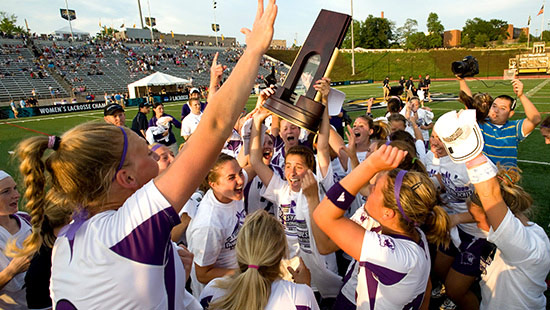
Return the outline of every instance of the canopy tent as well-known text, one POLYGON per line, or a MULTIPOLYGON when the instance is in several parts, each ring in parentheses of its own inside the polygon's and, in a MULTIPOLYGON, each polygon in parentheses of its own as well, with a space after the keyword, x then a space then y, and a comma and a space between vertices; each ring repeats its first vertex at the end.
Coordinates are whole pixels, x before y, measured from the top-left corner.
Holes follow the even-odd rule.
POLYGON ((128 84, 129 94, 130 98, 143 97, 148 94, 148 89, 151 89, 153 93, 160 93, 161 88, 165 88, 166 92, 171 90, 167 88, 171 88, 172 90, 176 90, 178 85, 184 85, 189 84, 192 82, 186 79, 180 78, 173 76, 160 72, 156 72, 148 76, 132 83, 128 84))
MULTIPOLYGON (((71 31, 69 26, 65 26, 65 27, 55 30, 53 34, 57 37, 65 39, 69 38, 71 35, 71 31)), ((84 39, 88 37, 89 37, 89 32, 82 31, 73 27, 72 32, 74 36, 80 39, 84 39)))

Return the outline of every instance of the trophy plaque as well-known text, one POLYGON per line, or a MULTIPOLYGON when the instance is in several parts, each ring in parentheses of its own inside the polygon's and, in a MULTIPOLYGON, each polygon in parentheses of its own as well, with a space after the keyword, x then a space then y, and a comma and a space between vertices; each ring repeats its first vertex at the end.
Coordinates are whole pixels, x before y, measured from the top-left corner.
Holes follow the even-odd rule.
POLYGON ((265 103, 264 107, 279 116, 311 132, 317 132, 320 124, 325 107, 320 101, 320 96, 312 85, 323 77, 328 76, 337 57, 338 49, 342 44, 351 20, 351 16, 326 10, 321 10, 307 38, 299 52, 282 86, 277 85, 275 92, 265 103))

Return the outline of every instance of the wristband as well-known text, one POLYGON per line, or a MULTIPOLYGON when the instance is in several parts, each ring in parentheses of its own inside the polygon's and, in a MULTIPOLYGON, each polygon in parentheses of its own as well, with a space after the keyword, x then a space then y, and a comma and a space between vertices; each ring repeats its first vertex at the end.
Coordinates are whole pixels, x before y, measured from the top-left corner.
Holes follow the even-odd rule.
POLYGON ((480 165, 467 169, 468 175, 471 183, 474 184, 480 183, 488 180, 496 176, 497 172, 496 166, 490 161, 486 161, 480 165))
POLYGON ((350 205, 354 202, 355 196, 350 193, 338 182, 331 187, 326 194, 326 197, 337 207, 345 211, 349 209, 350 205))

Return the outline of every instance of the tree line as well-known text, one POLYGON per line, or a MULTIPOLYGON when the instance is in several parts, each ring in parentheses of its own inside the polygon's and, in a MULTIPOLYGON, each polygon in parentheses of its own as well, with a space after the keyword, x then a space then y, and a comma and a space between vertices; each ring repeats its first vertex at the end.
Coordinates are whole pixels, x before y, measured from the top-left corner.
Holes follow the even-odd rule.
MULTIPOLYGON (((404 22, 403 26, 397 28, 394 22, 387 19, 370 15, 363 21, 354 20, 354 39, 355 47, 361 47, 371 49, 389 48, 422 49, 439 48, 443 47, 443 34, 445 29, 436 13, 431 12, 426 20, 427 34, 418 30, 418 21, 414 19, 409 18, 404 22)), ((496 19, 486 20, 477 17, 472 19, 468 19, 462 29, 461 40, 462 47, 480 47, 487 46, 492 42, 502 43, 502 41, 508 39, 508 35, 507 30, 508 22, 503 20, 496 19)), ((351 48, 351 28, 350 26, 343 43, 343 48, 351 48)), ((519 43, 523 43, 527 41, 527 36, 522 33, 519 38, 519 43)), ((547 34, 543 33, 543 40, 550 40, 550 32, 547 34)))

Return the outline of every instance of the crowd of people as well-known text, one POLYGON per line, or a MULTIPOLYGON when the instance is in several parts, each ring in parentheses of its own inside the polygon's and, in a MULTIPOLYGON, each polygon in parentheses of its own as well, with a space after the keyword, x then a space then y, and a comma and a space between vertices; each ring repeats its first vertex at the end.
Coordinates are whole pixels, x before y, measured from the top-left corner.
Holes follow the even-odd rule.
MULTIPOLYGON (((542 121, 540 114, 524 93, 522 81, 513 80, 512 87, 520 103, 508 96, 471 93, 465 81, 459 78, 461 100, 466 110, 448 112, 436 120, 432 111, 415 94, 406 100, 388 95, 386 115, 372 119, 372 99, 365 114, 356 118, 345 134, 348 142, 331 125, 331 117, 325 108, 317 134, 311 134, 263 108, 265 102, 276 92, 272 86, 260 91, 254 111, 243 112, 264 54, 271 42, 277 10, 275 0, 260 1, 252 30, 244 29, 247 46, 228 78, 218 53, 211 58, 209 91, 205 99, 199 89, 191 89, 189 101, 176 117, 165 112, 163 103, 142 102, 130 128, 126 127, 125 105, 113 101, 104 108, 104 122, 85 122, 58 136, 36 136, 23 140, 16 148, 28 214, 18 211, 19 191, 13 177, 0 170, 0 240, 4 250, 0 258, 0 307, 18 309, 121 309, 428 309, 431 298, 439 295, 448 297, 441 307, 463 309, 546 309, 546 277, 550 269, 550 242, 544 230, 527 218, 533 199, 518 183, 521 177, 517 164, 517 147, 540 123, 542 135, 550 142, 550 117, 542 121), (524 107, 526 119, 510 120, 518 103, 524 107), (173 127, 179 128, 185 142, 178 146, 173 127)), ((325 107, 330 103, 330 79, 323 78, 313 83, 325 107)))

